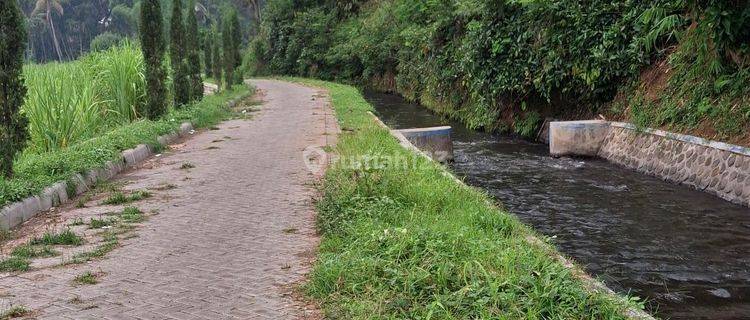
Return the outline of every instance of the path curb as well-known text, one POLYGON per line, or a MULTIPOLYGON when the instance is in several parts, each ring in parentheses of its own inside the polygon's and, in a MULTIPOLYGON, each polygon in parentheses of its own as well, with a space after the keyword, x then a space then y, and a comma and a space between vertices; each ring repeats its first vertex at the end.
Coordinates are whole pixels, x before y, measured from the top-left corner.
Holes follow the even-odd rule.
MULTIPOLYGON (((110 180, 125 169, 134 167, 154 155, 155 149, 145 144, 140 144, 134 148, 122 151, 120 158, 113 161, 107 161, 102 167, 92 169, 82 174, 76 174, 66 181, 60 181, 45 189, 38 195, 28 197, 23 200, 7 205, 0 210, 0 229, 9 230, 22 224, 40 213, 69 202, 73 197, 90 190, 92 186, 98 182, 110 180)), ((161 147, 170 144, 180 138, 188 137, 195 132, 192 123, 186 122, 181 124, 179 130, 156 138, 161 147)), ((237 101, 231 100, 229 106, 235 105, 237 101)))

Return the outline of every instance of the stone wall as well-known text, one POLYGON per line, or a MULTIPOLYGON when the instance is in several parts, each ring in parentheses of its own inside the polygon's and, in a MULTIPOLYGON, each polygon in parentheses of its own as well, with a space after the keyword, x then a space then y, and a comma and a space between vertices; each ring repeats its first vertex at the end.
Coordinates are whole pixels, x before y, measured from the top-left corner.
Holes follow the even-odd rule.
POLYGON ((617 164, 676 183, 685 184, 738 204, 750 205, 750 152, 747 148, 706 140, 691 136, 670 133, 659 130, 639 130, 630 124, 613 122, 598 153, 599 156, 617 164))

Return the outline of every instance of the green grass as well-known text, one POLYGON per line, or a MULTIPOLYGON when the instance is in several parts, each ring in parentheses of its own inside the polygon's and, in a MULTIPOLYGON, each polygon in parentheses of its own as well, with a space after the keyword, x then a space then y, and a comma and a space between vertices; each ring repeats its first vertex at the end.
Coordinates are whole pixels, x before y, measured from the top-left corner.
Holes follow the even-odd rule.
POLYGON ((54 257, 60 254, 52 248, 46 245, 42 246, 28 244, 26 245, 18 246, 12 251, 11 255, 15 257, 28 259, 39 258, 54 257))
POLYGON ((86 285, 90 285, 97 284, 99 281, 97 275, 89 271, 79 275, 74 278, 74 282, 78 284, 86 285))
POLYGON ((510 214, 497 208, 487 194, 458 183, 448 176, 443 167, 405 151, 386 130, 379 127, 366 112, 373 109, 354 87, 318 81, 293 79, 330 90, 333 104, 341 127, 352 129, 341 134, 335 151, 348 163, 364 156, 398 156, 411 161, 409 167, 387 164, 381 168, 359 168, 339 163, 330 168, 321 187, 322 197, 317 205, 319 211, 317 225, 322 237, 318 259, 305 290, 309 295, 322 303, 326 315, 331 318, 372 319, 624 319, 627 307, 640 307, 635 300, 592 291, 566 267, 558 261, 549 246, 527 240, 536 234, 510 214))
POLYGON ((130 203, 142 200, 148 198, 152 196, 150 192, 146 190, 138 190, 127 195, 123 193, 118 191, 113 193, 106 199, 101 203, 104 205, 116 205, 130 203))
POLYGON ((31 312, 26 307, 20 306, 14 306, 0 315, 0 320, 6 320, 23 317, 29 314, 31 312))
POLYGON ((142 222, 145 218, 142 211, 139 209, 135 207, 126 207, 128 208, 124 208, 120 215, 120 218, 125 222, 131 223, 135 223, 142 222))
POLYGON ((83 238, 82 238, 69 229, 67 229, 61 232, 57 233, 46 232, 42 237, 38 237, 34 239, 29 243, 32 245, 46 245, 50 246, 57 245, 69 245, 78 246, 83 244, 83 238))
POLYGON ((102 228, 111 226, 116 224, 117 220, 114 218, 105 219, 101 219, 91 218, 89 224, 89 228, 92 229, 100 229, 102 228))
POLYGON ((72 259, 63 264, 81 264, 92 260, 101 258, 119 246, 119 240, 115 232, 107 232, 104 236, 104 241, 95 248, 94 250, 80 253, 74 255, 72 259))
POLYGON ((209 96, 198 102, 179 110, 173 110, 159 121, 139 120, 99 134, 93 138, 83 140, 64 148, 46 152, 40 152, 28 149, 15 162, 16 175, 11 179, 0 178, 0 206, 40 193, 43 189, 57 182, 69 179, 76 174, 85 172, 91 169, 103 166, 108 161, 119 159, 122 151, 144 143, 159 148, 156 137, 175 131, 183 121, 191 121, 198 129, 211 126, 231 115, 226 105, 227 101, 234 98, 248 96, 252 91, 246 86, 238 86, 230 90, 226 90, 217 95, 209 96))
POLYGON ((4 260, 0 261, 0 272, 14 272, 21 271, 21 272, 29 270, 30 266, 30 262, 28 259, 20 257, 11 256, 11 257, 4 260))

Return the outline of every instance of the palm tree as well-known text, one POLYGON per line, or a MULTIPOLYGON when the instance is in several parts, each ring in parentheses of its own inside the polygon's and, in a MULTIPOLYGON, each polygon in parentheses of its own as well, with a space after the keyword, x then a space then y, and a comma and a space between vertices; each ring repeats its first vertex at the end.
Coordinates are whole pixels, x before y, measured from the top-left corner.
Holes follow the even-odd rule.
POLYGON ((34 15, 42 11, 45 13, 45 19, 50 28, 56 52, 59 60, 62 60, 62 53, 59 42, 57 38, 56 32, 53 21, 52 16, 53 11, 56 12, 61 17, 64 13, 62 4, 65 0, 37 0, 32 15, 34 15))

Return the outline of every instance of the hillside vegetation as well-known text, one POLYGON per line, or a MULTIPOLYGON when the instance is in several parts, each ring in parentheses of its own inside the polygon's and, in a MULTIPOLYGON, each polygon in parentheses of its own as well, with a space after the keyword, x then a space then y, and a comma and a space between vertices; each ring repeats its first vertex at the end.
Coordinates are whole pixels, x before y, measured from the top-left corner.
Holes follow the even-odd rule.
POLYGON ((247 58, 253 73, 301 75, 349 82, 397 93, 439 112, 461 120, 472 127, 490 130, 510 130, 533 137, 545 117, 568 119, 594 117, 600 114, 633 121, 644 126, 666 127, 726 139, 735 139, 748 128, 750 109, 747 105, 747 73, 750 12, 744 1, 657 0, 653 1, 575 1, 569 0, 535 1, 448 0, 312 1, 273 0, 267 2, 260 33, 253 43, 247 58))

